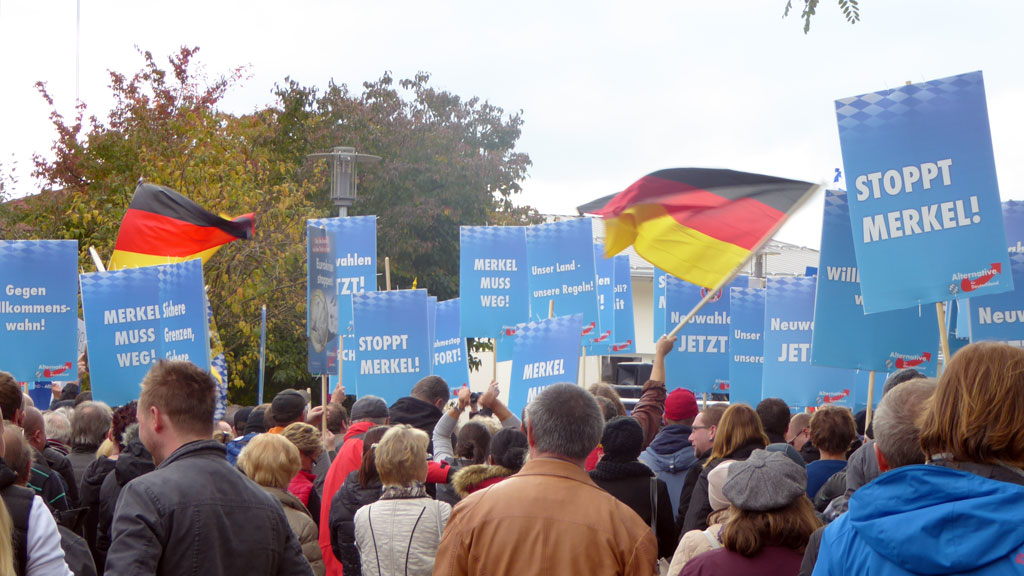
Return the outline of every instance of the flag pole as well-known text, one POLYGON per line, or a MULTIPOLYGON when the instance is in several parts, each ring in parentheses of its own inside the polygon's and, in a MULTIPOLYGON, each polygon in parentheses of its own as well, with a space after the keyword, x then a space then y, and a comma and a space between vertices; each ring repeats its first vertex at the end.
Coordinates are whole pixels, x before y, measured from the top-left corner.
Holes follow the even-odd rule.
POLYGON ((865 422, 865 430, 869 427, 872 421, 876 376, 876 372, 873 370, 869 372, 867 403, 865 422))
POLYGON ((266 306, 264 303, 261 310, 261 324, 260 347, 258 386, 258 401, 257 405, 263 404, 264 392, 265 363, 266 347, 266 306))
POLYGON ((386 290, 389 291, 391 290, 391 282, 390 265, 390 261, 389 257, 385 257, 384 265, 385 267, 385 272, 386 290))
POLYGON ((105 272, 106 268, 103 264, 102 260, 97 250, 92 245, 88 249, 97 270, 101 272, 105 272))
POLYGON ((708 291, 702 300, 684 317, 680 321, 671 332, 666 335, 670 338, 675 338, 682 329, 711 299, 740 273, 746 267, 748 263, 778 231, 787 220, 789 215, 795 212, 800 208, 818 191, 826 187, 822 184, 816 184, 811 187, 793 206, 786 216, 775 223, 769 231, 750 251, 748 257, 738 265, 712 289, 708 291))
POLYGON ((945 320, 945 302, 936 302, 936 309, 939 328, 940 341, 943 359, 941 367, 938 370, 937 375, 941 375, 941 373, 950 359, 950 354, 948 336, 948 331, 945 320))

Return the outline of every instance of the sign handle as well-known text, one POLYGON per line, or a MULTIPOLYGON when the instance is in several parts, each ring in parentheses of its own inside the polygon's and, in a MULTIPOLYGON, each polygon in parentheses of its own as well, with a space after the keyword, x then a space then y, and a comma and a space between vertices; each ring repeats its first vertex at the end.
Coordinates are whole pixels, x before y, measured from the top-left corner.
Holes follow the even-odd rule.
POLYGON ((869 373, 867 404, 865 422, 865 430, 869 427, 872 421, 874 397, 876 377, 876 372, 872 370, 869 373))
POLYGON ((940 341, 943 360, 941 365, 938 369, 937 375, 941 375, 941 373, 950 359, 949 343, 948 338, 948 333, 945 321, 945 302, 936 302, 936 309, 939 328, 940 341))
POLYGON ((385 267, 385 271, 386 291, 390 291, 391 289, 390 261, 389 257, 385 257, 384 265, 385 267))
POLYGON ((260 357, 258 383, 258 405, 263 404, 264 394, 265 361, 266 349, 266 315, 267 311, 265 303, 261 310, 261 324, 260 347, 260 357))
POLYGON ((730 282, 746 267, 748 263, 775 234, 788 219, 788 215, 794 213, 811 197, 820 189, 824 189, 824 185, 819 184, 811 186, 794 205, 785 217, 776 222, 766 235, 751 249, 747 257, 737 266, 712 289, 708 291, 704 298, 683 318, 667 336, 671 338, 676 337, 681 330, 712 298, 730 282))
POLYGON ((550 319, 554 317, 554 302, 555 301, 551 300, 549 301, 548 318, 550 319))
POLYGON ((492 381, 497 382, 497 363, 498 339, 496 338, 492 340, 493 352, 492 378, 492 381))
POLYGON ((106 267, 103 265, 102 260, 97 250, 91 245, 88 250, 96 267, 98 271, 102 272, 106 272, 106 267))
POLYGON ((322 402, 321 405, 323 409, 321 416, 321 439, 326 438, 326 425, 327 415, 326 411, 328 403, 328 384, 329 378, 327 374, 321 375, 321 398, 322 402))
POLYGON ((702 393, 702 405, 701 409, 702 411, 706 409, 707 407, 708 395, 705 391, 705 393, 702 393))

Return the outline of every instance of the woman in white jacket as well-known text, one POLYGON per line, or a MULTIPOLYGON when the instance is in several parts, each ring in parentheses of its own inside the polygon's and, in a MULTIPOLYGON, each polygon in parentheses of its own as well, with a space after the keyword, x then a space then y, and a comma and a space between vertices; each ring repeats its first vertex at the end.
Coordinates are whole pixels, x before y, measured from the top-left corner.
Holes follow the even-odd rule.
POLYGON ((400 425, 390 428, 374 449, 377 469, 384 487, 381 499, 358 510, 354 519, 356 542, 360 552, 363 575, 371 576, 432 575, 434 561, 444 528, 452 509, 447 503, 434 501, 426 493, 424 485, 427 474, 427 454, 428 438, 425 433, 407 425, 400 425))

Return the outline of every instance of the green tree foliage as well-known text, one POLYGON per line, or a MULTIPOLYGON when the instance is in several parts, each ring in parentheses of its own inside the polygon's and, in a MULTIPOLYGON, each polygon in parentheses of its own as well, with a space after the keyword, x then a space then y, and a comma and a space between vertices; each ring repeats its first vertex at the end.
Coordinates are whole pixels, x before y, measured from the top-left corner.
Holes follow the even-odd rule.
POLYGON ((228 361, 234 401, 254 401, 258 358, 260 305, 268 304, 268 395, 283 387, 315 386, 305 367, 305 219, 332 215, 326 165, 306 160, 306 155, 344 144, 384 158, 380 165, 360 172, 359 199, 350 213, 378 215, 378 256, 391 256, 393 285, 408 287, 413 279, 443 300, 458 295, 458 227, 462 225, 531 223, 539 219, 535 211, 511 204, 530 163, 528 156, 515 150, 523 120, 520 114, 507 115, 494 105, 431 88, 427 74, 396 82, 388 75, 364 85, 360 95, 333 83, 322 90, 287 80, 275 90, 276 104, 243 116, 220 110, 222 98, 245 77, 242 67, 222 76, 208 77, 194 56, 199 49, 183 48, 169 59, 169 69, 163 69, 150 53, 143 52, 144 67, 132 76, 110 72, 114 106, 105 119, 87 118, 81 103, 70 120, 57 111, 44 84, 37 87, 51 106, 51 120, 56 132, 52 161, 38 157, 34 173, 47 185, 45 191, 0 214, 0 233, 6 238, 68 238, 80 241, 82 268, 93 269, 86 248, 93 245, 106 257, 112 252, 120 222, 139 178, 174 188, 211 211, 232 216, 249 212, 256 213, 256 238, 225 245, 203 268, 228 361))
MULTIPOLYGON (((853 24, 860 21, 860 11, 858 0, 837 0, 839 7, 848 23, 853 24)), ((809 31, 812 17, 815 15, 820 0, 804 0, 804 6, 801 15, 804 25, 803 30, 806 35, 809 31)), ((793 0, 787 0, 784 11, 783 18, 788 17, 792 9, 793 0)))

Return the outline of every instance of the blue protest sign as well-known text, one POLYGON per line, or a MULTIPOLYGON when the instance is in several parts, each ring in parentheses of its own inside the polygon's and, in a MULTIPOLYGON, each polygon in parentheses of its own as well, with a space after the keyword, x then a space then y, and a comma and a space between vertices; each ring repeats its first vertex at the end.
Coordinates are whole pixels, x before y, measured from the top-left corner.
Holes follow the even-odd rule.
MULTIPOLYGON (((748 281, 746 275, 735 279, 708 302, 679 333, 676 349, 666 356, 666 372, 670 381, 691 390, 696 394, 709 393, 726 393, 729 389, 729 362, 728 351, 730 312, 730 287, 747 287, 748 281)), ((669 276, 666 285, 666 326, 674 326, 702 300, 709 290, 671 276, 669 276)))
POLYGON ((846 193, 840 190, 827 190, 825 200, 820 259, 814 314, 815 326, 812 343, 812 363, 816 365, 884 372, 905 367, 914 367, 929 376, 935 376, 938 362, 938 327, 934 314, 925 314, 917 307, 865 315, 863 310, 857 261, 855 256, 846 193))
POLYGON ((762 400, 762 376, 764 361, 764 315, 765 289, 733 287, 730 292, 729 355, 729 399, 731 404, 744 403, 754 407, 762 400))
POLYGON ((433 374, 442 378, 449 384, 449 388, 456 389, 469 384, 469 376, 466 340, 460 336, 460 300, 458 298, 445 301, 437 302, 434 333, 432 340, 433 374))
POLYGON ((969 337, 962 334, 969 334, 970 314, 969 307, 970 299, 964 299, 962 300, 954 300, 947 303, 946 308, 946 315, 947 337, 950 354, 950 359, 960 349, 970 343, 969 337), (961 329, 961 324, 968 325, 968 328, 961 329))
POLYGON ((667 282, 668 274, 655 266, 653 272, 653 327, 652 342, 657 342, 659 338, 667 333, 666 322, 666 311, 665 313, 666 299, 665 294, 667 282))
POLYGON ((80 275, 83 313, 87 328, 88 359, 94 398, 113 406, 122 405, 139 397, 139 385, 152 363, 161 358, 186 360, 206 370, 210 371, 208 326, 205 309, 202 264, 198 259, 179 263, 80 275))
POLYGON ((583 314, 582 332, 584 337, 599 330, 595 264, 593 246, 592 224, 589 218, 578 218, 527 227, 527 251, 529 267, 529 283, 531 299, 531 318, 536 320, 548 317, 549 303, 554 302, 554 315, 559 316, 583 314))
POLYGON ((994 294, 1012 290, 988 118, 982 72, 974 72, 837 100, 836 109, 850 204, 850 214, 865 311, 869 313, 907 308, 957 297, 994 294))
MULTIPOLYGON (((355 353, 355 337, 352 321, 351 294, 377 290, 376 223, 376 215, 314 219, 307 221, 312 225, 326 228, 333 236, 335 251, 335 277, 337 285, 338 307, 338 334, 342 336, 343 380, 350 390, 358 390, 357 380, 358 366, 355 353)), ((331 375, 337 380, 336 369, 331 375)))
POLYGON ((338 331, 338 302, 335 275, 335 249, 333 235, 325 228, 307 224, 307 366, 310 373, 316 375, 330 375, 337 371, 338 331))
POLYGON ((969 318, 965 332, 962 321, 955 326, 956 336, 967 336, 971 342, 987 340, 1000 341, 1024 348, 1024 241, 1024 203, 1013 201, 1003 203, 1002 207, 1012 274, 1017 290, 990 296, 972 296, 969 301, 958 307, 959 312, 967 312, 969 318))
POLYGON ((814 305, 816 278, 812 277, 768 278, 765 302, 763 396, 783 398, 790 406, 805 407, 832 403, 852 407, 854 402, 855 371, 826 367, 814 366, 810 363, 812 335, 815 326, 814 305))
MULTIPOLYGON (((862 410, 866 410, 867 404, 868 393, 870 386, 870 371, 857 371, 854 377, 855 381, 854 406, 853 410, 855 414, 862 410)), ((881 399, 882 394, 885 382, 888 376, 889 372, 876 372, 876 376, 875 385, 873 393, 873 409, 876 409, 881 399)))
POLYGON ((521 324, 516 327, 516 337, 514 341, 514 353, 509 391, 509 408, 515 414, 521 414, 524 407, 546 387, 561 382, 576 383, 578 376, 582 314, 570 315, 521 324))
POLYGON ((428 316, 427 291, 421 289, 380 292, 366 292, 353 295, 353 310, 356 339, 356 353, 359 365, 358 380, 361 395, 371 394, 384 398, 389 404, 408 394, 414 384, 429 373, 431 347, 428 338, 428 316))
POLYGON ((596 269, 598 306, 599 312, 599 330, 592 331, 584 340, 588 355, 593 356, 607 355, 611 353, 614 338, 613 331, 615 316, 615 303, 616 299, 614 278, 615 272, 614 259, 604 258, 604 245, 600 243, 594 243, 594 254, 596 269))
POLYGON ((77 379, 78 305, 77 277, 78 255, 78 241, 14 241, 0 240, 0 313, 0 369, 11 373, 17 381, 54 380, 77 379))
POLYGON ((634 311, 630 260, 628 255, 620 254, 614 257, 614 340, 611 353, 623 355, 636 353, 636 341, 634 311))
POLYGON ((530 315, 529 285, 527 275, 526 229, 522 227, 502 227, 498 226, 476 227, 462 226, 460 230, 460 284, 461 332, 464 337, 476 337, 497 338, 502 331, 528 319, 530 315))

